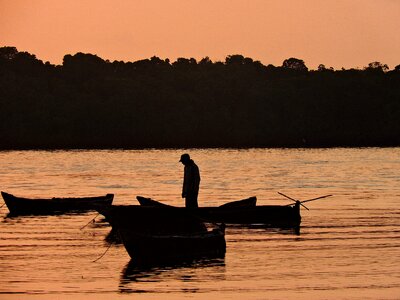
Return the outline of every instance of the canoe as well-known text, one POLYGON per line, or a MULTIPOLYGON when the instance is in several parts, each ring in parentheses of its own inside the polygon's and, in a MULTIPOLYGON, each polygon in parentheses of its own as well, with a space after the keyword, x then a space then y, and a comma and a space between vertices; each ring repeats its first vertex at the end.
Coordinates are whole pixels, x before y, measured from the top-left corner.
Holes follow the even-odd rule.
POLYGON ((141 262, 157 262, 189 260, 196 258, 207 257, 220 257, 224 256, 226 250, 225 235, 225 225, 218 225, 214 230, 210 231, 201 219, 188 213, 184 210, 178 210, 174 207, 167 206, 163 207, 159 206, 155 207, 134 205, 113 205, 108 207, 98 208, 98 211, 104 215, 118 234, 131 258, 141 262))
POLYGON ((145 233, 138 230, 133 230, 126 227, 119 227, 119 233, 125 248, 132 260, 138 261, 143 264, 148 263, 171 261, 182 261, 191 260, 197 258, 209 258, 224 257, 226 250, 226 244, 224 230, 224 226, 222 225, 210 231, 193 232, 184 234, 183 233, 177 234, 172 233, 168 234, 152 233, 145 233))
MULTIPOLYGON (((217 207, 202 207, 195 209, 187 209, 189 213, 209 222, 221 222, 227 224, 261 224, 273 227, 291 228, 300 226, 301 219, 300 212, 300 206, 298 203, 288 206, 270 205, 256 206, 257 197, 251 197, 246 199, 229 202, 217 207)), ((160 207, 174 207, 149 198, 138 196, 136 197, 141 206, 160 207)), ((185 208, 177 208, 181 210, 185 208)))
POLYGON ((209 207, 189 208, 169 206, 152 206, 130 205, 113 205, 107 208, 101 209, 97 209, 99 213, 105 216, 106 220, 113 226, 118 220, 127 218, 134 219, 139 222, 144 221, 148 218, 152 218, 157 223, 162 223, 164 215, 176 217, 178 220, 182 215, 186 215, 190 217, 195 217, 204 222, 217 223, 247 225, 262 225, 266 227, 283 228, 298 228, 301 222, 300 209, 300 204, 298 203, 289 206, 275 205, 268 205, 245 207, 226 207, 222 206, 216 207, 209 207))
POLYGON ((4 192, 0 192, 9 210, 12 215, 51 214, 69 212, 76 212, 94 210, 98 207, 110 206, 113 200, 114 194, 108 194, 104 196, 71 198, 63 198, 55 197, 46 199, 17 197, 11 194, 4 192))
MULTIPOLYGON (((233 201, 220 205, 220 207, 230 208, 235 207, 252 207, 256 206, 257 197, 253 196, 245 199, 233 201)), ((170 206, 172 205, 165 204, 161 202, 157 201, 153 199, 140 196, 136 197, 141 206, 170 206)))

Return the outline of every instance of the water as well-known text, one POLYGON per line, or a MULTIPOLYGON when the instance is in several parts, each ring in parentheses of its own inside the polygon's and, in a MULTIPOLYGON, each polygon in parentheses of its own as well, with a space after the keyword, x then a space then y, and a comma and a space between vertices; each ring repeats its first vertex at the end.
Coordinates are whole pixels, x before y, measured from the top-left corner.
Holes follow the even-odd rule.
MULTIPOLYGON (((96 216, 95 212, 73 215, 22 217, 8 218, 6 205, 0 209, 0 299, 183 299, 400 299, 400 148, 368 149, 262 149, 240 150, 189 150, 200 168, 202 177, 199 205, 211 206, 256 195, 260 204, 287 204, 291 202, 277 194, 278 191, 302 200, 330 194, 334 197, 308 203, 309 211, 302 209, 302 228, 299 236, 290 231, 256 228, 228 227, 226 231, 227 251, 225 259, 203 260, 188 264, 138 269, 129 264, 129 257, 122 245, 111 245, 106 238, 111 229, 99 216, 85 228, 80 229, 96 216)), ((71 196, 95 196, 111 192, 115 194, 114 204, 136 204, 135 195, 150 197, 170 204, 183 206, 181 194, 182 166, 178 161, 182 150, 116 151, 18 151, 0 152, 0 168, 1 190, 20 196, 34 197, 71 196)))

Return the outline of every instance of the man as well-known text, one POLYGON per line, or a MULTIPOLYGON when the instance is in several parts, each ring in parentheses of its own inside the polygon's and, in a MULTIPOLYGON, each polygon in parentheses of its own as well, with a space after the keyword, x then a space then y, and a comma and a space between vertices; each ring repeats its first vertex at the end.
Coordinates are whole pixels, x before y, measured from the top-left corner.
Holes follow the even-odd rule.
POLYGON ((182 198, 185 198, 185 206, 188 208, 198 208, 198 199, 197 201, 198 196, 200 181, 200 174, 198 166, 194 162, 190 157, 189 154, 182 154, 180 161, 184 166, 184 176, 182 194, 182 198))

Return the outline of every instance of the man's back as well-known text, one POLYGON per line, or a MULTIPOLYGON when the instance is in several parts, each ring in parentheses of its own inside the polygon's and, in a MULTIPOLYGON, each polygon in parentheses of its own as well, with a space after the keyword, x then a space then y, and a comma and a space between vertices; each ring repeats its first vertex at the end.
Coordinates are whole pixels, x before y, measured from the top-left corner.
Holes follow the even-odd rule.
POLYGON ((192 159, 191 160, 189 154, 183 154, 180 161, 184 166, 184 176, 182 192, 182 198, 185 198, 185 207, 198 207, 198 204, 197 200, 199 191, 200 179, 200 172, 198 167, 192 159))

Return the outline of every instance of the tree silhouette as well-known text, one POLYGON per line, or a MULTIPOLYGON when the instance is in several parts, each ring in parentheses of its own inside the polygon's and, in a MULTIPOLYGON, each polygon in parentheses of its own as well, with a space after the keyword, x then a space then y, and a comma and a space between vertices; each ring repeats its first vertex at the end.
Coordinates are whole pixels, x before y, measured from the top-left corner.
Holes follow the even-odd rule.
POLYGON ((9 61, 14 60, 16 56, 18 53, 18 51, 16 47, 9 47, 5 46, 7 47, 1 47, 0 50, 0 60, 5 61, 3 60, 9 61))
POLYGON ((377 61, 367 64, 369 66, 364 69, 371 71, 376 71, 385 72, 389 70, 389 68, 387 64, 383 64, 377 61))
POLYGON ((80 53, 65 55, 62 66, 56 66, 43 62, 27 52, 18 52, 15 47, 1 47, 0 52, 0 131, 0 149, 34 148, 75 148, 222 147, 322 147, 345 146, 400 146, 400 64, 390 72, 385 64, 374 62, 364 69, 334 70, 321 64, 316 71, 309 71, 302 60, 294 58, 285 60, 282 66, 266 65, 240 54, 228 55, 224 61, 212 62, 207 56, 198 62, 193 58, 178 58, 175 62, 157 57, 130 62, 104 60, 96 55, 80 53))
POLYGON ((305 72, 309 70, 308 69, 305 64, 303 60, 295 58, 291 58, 284 60, 282 66, 285 69, 289 69, 297 71, 305 72))

